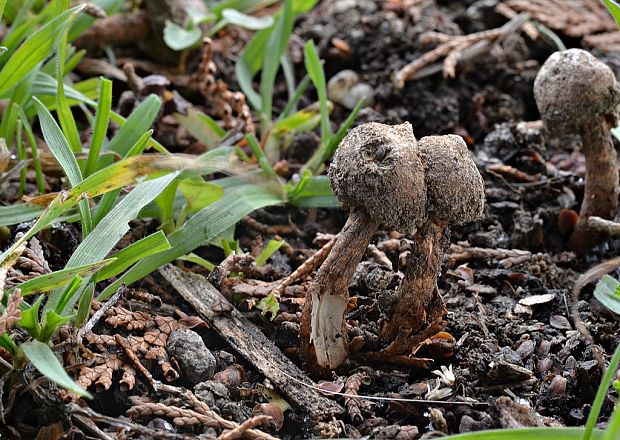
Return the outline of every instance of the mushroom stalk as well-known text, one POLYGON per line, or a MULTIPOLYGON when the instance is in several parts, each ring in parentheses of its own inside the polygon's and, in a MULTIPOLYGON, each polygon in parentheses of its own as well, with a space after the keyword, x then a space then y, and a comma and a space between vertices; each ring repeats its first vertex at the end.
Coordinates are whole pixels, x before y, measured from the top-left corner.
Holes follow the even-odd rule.
POLYGON ((301 343, 302 353, 308 366, 316 370, 334 369, 345 360, 348 354, 344 316, 349 297, 348 287, 358 264, 378 227, 377 223, 362 209, 352 211, 343 229, 339 235, 330 253, 320 268, 306 296, 301 322, 301 343))
POLYGON ((619 184, 618 175, 618 164, 617 157, 605 118, 599 117, 582 127, 580 132, 582 140, 582 150, 586 158, 586 180, 583 200, 578 221, 570 239, 570 247, 582 253, 590 248, 593 243, 601 242, 604 238, 600 231, 595 230, 588 226, 588 217, 595 216, 609 219, 610 213, 618 207, 619 184))
POLYGON ((436 283, 439 274, 444 252, 447 242, 444 226, 429 221, 415 235, 414 241, 415 245, 407 259, 407 265, 405 269, 405 275, 400 287, 400 296, 393 308, 392 317, 383 324, 381 335, 383 340, 396 342, 403 347, 392 346, 389 351, 393 354, 400 354, 409 350, 420 339, 426 339, 442 329, 441 321, 445 313, 444 303, 438 291, 436 283), (406 328, 411 336, 404 340, 397 337, 406 328), (409 339, 415 337, 415 341, 409 339))

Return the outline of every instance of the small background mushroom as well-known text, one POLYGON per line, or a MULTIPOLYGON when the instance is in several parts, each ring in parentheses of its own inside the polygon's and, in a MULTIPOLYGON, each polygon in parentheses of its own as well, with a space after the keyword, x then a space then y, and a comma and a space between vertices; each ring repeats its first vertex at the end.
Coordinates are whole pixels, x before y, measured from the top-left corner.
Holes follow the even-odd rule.
POLYGON ((534 84, 534 93, 539 110, 549 133, 553 136, 576 134, 580 136, 582 141, 582 150, 586 158, 586 178, 584 194, 579 217, 569 241, 570 247, 579 252, 584 252, 602 241, 606 237, 588 226, 588 217, 595 216, 606 218, 618 207, 619 186, 618 181, 618 164, 609 129, 616 125, 620 111, 620 88, 611 69, 588 52, 580 49, 570 49, 562 52, 557 52, 550 56, 539 71, 534 84))

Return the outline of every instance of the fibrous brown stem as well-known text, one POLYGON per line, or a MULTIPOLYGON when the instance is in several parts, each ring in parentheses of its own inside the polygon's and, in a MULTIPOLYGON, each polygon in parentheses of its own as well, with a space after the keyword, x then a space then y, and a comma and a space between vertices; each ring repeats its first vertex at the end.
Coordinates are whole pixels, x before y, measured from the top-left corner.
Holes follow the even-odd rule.
POLYGON ((585 125, 581 128, 582 150, 586 158, 586 180, 583 200, 579 219, 571 236, 570 241, 571 248, 578 252, 583 252, 604 240, 605 236, 601 232, 594 229, 588 225, 588 217, 595 216, 609 219, 610 213, 618 207, 618 199, 619 189, 617 157, 606 121, 602 118, 598 118, 585 125))
POLYGON ((301 320, 301 347, 303 356, 308 368, 317 372, 337 368, 347 357, 347 346, 344 314, 348 299, 348 286, 357 266, 378 226, 364 210, 358 210, 352 212, 330 253, 321 266, 311 287, 307 293, 301 320))
POLYGON ((430 222, 416 232, 415 243, 408 259, 398 301, 392 309, 392 315, 384 324, 382 328, 382 339, 392 343, 385 350, 388 354, 395 355, 410 352, 412 347, 419 343, 419 338, 429 337, 441 330, 443 317, 445 313, 444 304, 437 288, 436 283, 447 242, 443 226, 430 222))

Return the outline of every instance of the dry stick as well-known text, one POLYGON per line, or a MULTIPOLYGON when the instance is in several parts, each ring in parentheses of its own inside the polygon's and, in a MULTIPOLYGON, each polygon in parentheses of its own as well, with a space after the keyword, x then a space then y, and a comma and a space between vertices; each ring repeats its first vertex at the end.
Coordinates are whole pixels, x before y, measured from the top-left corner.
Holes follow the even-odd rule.
MULTIPOLYGON (((200 424, 220 429, 228 429, 233 430, 240 426, 235 422, 227 420, 212 412, 208 415, 202 414, 194 410, 167 405, 163 403, 158 403, 146 402, 132 407, 127 412, 131 417, 138 418, 154 416, 161 417, 172 418, 175 425, 180 427, 189 426, 200 424)), ((277 440, 272 436, 257 429, 246 429, 243 433, 244 437, 250 440, 277 440)))
POLYGON ((604 275, 614 270, 620 266, 620 257, 615 258, 601 263, 591 268, 579 277, 572 291, 572 316, 575 327, 580 333, 591 345, 595 357, 602 372, 605 370, 605 363, 601 351, 595 344, 592 336, 579 314, 577 304, 579 300, 579 295, 583 287, 591 282, 600 278, 604 275))
POLYGON ((113 307, 120 298, 124 293, 126 289, 126 285, 122 284, 114 295, 108 299, 108 301, 99 308, 87 322, 78 332, 76 338, 78 344, 83 351, 92 355, 93 353, 87 348, 82 344, 82 340, 85 334, 91 331, 94 327, 108 310, 113 307))
POLYGON ((588 226, 591 228, 608 236, 620 236, 620 223, 609 220, 604 219, 600 217, 594 216, 590 216, 588 219, 588 226))
POLYGON ((133 350, 128 345, 125 338, 118 334, 115 334, 114 337, 116 342, 118 346, 122 348, 124 353, 131 362, 136 370, 138 370, 143 376, 149 385, 153 388, 155 388, 154 383, 154 379, 150 373, 142 364, 133 350))
POLYGON ((451 401, 420 399, 399 398, 391 397, 372 396, 352 394, 337 392, 324 389, 309 383, 304 382, 292 376, 281 370, 279 372, 293 381, 309 389, 312 389, 324 394, 336 396, 377 401, 392 402, 417 403, 423 404, 444 405, 461 405, 472 406, 489 405, 483 402, 451 401))
MULTIPOLYGON (((193 436, 188 436, 157 429, 152 429, 129 421, 125 419, 106 416, 98 413, 87 407, 81 407, 76 404, 73 403, 65 405, 65 412, 77 421, 79 421, 83 430, 93 431, 91 427, 82 419, 89 419, 95 422, 105 423, 113 427, 128 429, 137 433, 150 436, 154 438, 165 440, 186 440, 196 438, 193 436)), ((110 437, 100 437, 101 438, 110 439, 110 437)), ((96 431, 90 433, 94 435, 96 431)))
MULTIPOLYGON (((458 59, 457 64, 474 59, 490 50, 492 46, 499 42, 507 35, 517 30, 526 23, 529 18, 528 14, 522 13, 499 28, 480 32, 464 36, 455 36, 453 40, 441 44, 429 52, 405 66, 394 75, 394 84, 397 89, 404 87, 404 83, 409 80, 422 78, 436 73, 443 70, 445 63, 439 63, 425 67, 443 56, 447 56, 455 50, 462 50, 458 59)), ((450 64, 454 61, 448 60, 450 64)))
POLYGON ((336 236, 330 240, 286 278, 281 281, 279 285, 272 290, 271 294, 275 296, 278 300, 284 292, 286 288, 301 279, 305 277, 320 266, 327 257, 334 245, 337 236, 336 236))
POLYGON ((229 431, 222 433, 216 440, 233 440, 241 437, 249 430, 257 426, 265 425, 271 420, 271 416, 262 415, 254 416, 246 420, 235 428, 229 431))
MULTIPOLYGON (((513 9, 505 3, 500 2, 496 6, 494 11, 498 13, 509 19, 513 19, 518 16, 518 12, 513 9)), ((522 27, 524 32, 533 40, 537 40, 539 38, 540 34, 538 30, 534 24, 530 22, 526 22, 528 23, 524 23, 522 27)))
POLYGON ((249 216, 245 216, 241 221, 243 225, 260 233, 266 235, 294 235, 300 237, 304 237, 305 233, 301 230, 292 222, 288 225, 267 225, 258 221, 254 218, 249 216))

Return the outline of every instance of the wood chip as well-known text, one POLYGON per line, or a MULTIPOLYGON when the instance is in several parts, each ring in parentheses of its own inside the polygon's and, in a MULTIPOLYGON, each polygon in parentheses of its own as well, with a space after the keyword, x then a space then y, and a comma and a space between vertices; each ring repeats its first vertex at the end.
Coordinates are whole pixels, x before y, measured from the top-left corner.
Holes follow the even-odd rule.
POLYGON ((552 301, 555 297, 555 293, 548 293, 550 294, 533 295, 519 300, 519 304, 526 306, 533 306, 547 303, 552 301))
POLYGON ((550 319, 550 323, 552 327, 553 327, 560 330, 571 330, 572 328, 567 318, 563 316, 559 315, 552 315, 550 319))

